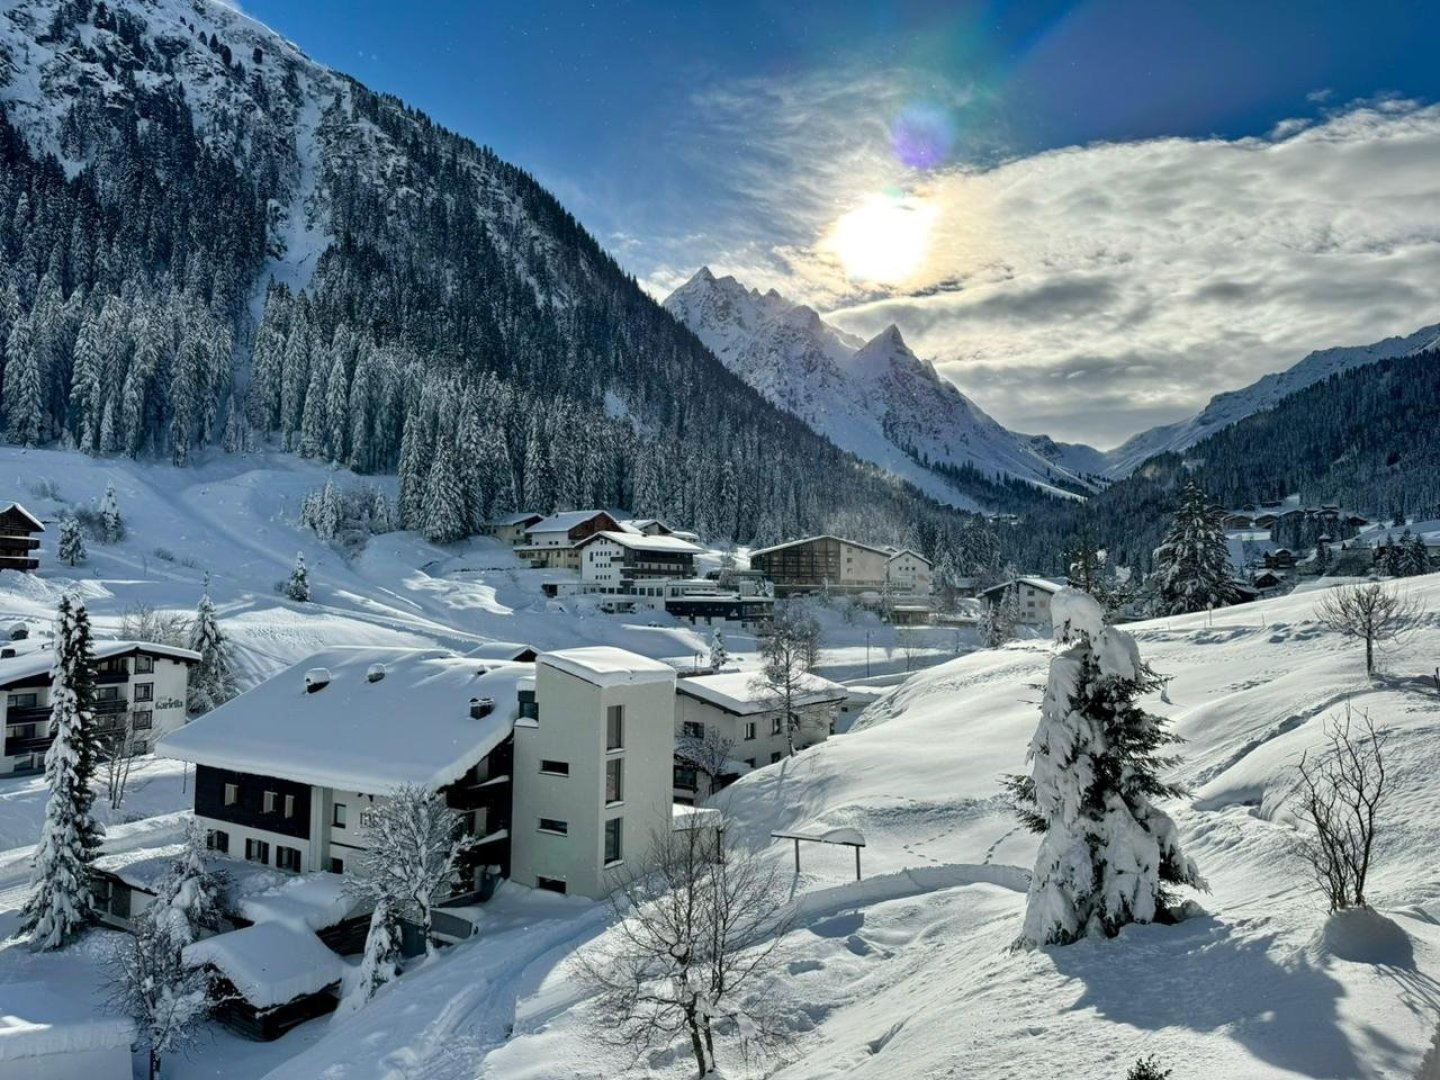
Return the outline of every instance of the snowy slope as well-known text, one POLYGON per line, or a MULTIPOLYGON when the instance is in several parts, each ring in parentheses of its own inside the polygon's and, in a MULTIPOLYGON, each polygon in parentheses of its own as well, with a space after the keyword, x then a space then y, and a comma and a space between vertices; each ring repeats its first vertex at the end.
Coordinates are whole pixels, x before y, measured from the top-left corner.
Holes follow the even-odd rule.
POLYGON ((988 479, 1000 473, 1055 492, 1058 486, 1087 487, 1065 462, 1044 456, 1027 438, 1007 431, 910 350, 894 325, 867 342, 830 326, 810 307, 790 303, 773 290, 764 294, 744 287, 732 277, 718 278, 704 267, 667 299, 664 306, 690 329, 733 371, 770 401, 804 420, 807 425, 839 446, 911 482, 933 496, 958 506, 974 507, 973 500, 958 491, 929 464, 976 468, 988 479))
POLYGON ((1216 395, 1200 413, 1188 419, 1141 432, 1104 455, 1106 474, 1113 478, 1125 477, 1149 458, 1162 453, 1184 450, 1210 435, 1246 417, 1274 406, 1282 399, 1330 376, 1391 358, 1410 356, 1440 346, 1440 323, 1420 329, 1407 337, 1393 337, 1367 346, 1339 347, 1316 351, 1285 371, 1267 375, 1245 388, 1216 395))

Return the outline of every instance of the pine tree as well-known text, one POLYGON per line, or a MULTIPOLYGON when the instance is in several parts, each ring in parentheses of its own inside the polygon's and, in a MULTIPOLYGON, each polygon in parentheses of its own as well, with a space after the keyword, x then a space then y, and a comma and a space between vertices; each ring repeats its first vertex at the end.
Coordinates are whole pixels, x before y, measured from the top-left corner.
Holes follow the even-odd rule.
POLYGON ((121 515, 116 494, 112 483, 108 482, 100 504, 101 528, 104 541, 110 545, 124 538, 126 531, 125 524, 121 515))
POLYGON ((36 339, 31 317, 22 316, 13 324, 5 350, 4 415, 12 440, 32 447, 43 441, 46 423, 45 394, 44 390, 46 373, 43 369, 40 344, 36 339))
POLYGON ((187 829, 184 847, 159 885, 155 899, 147 913, 166 933, 180 949, 223 928, 227 909, 227 879, 223 873, 212 869, 207 865, 205 832, 199 824, 192 821, 187 829))
POLYGON ((298 553, 291 573, 284 586, 284 592, 287 597, 298 602, 309 602, 311 593, 308 572, 303 553, 298 553))
POLYGON ((200 660, 190 676, 188 710, 191 715, 200 715, 229 700, 236 692, 235 680, 230 666, 228 640, 219 628, 213 603, 207 591, 200 599, 192 626, 190 648, 200 654, 200 660))
POLYGON ((1161 546, 1154 551, 1157 599, 1161 614, 1182 614, 1226 606, 1236 599, 1223 527, 1223 512, 1209 506, 1206 497, 1191 481, 1184 488, 1172 525, 1161 546))
POLYGON ((66 595, 59 604, 51 680, 53 741, 46 755, 45 779, 50 794, 33 864, 32 893, 22 912, 22 928, 38 949, 56 949, 70 942, 95 919, 96 911, 91 885, 91 867, 104 832, 92 815, 94 793, 90 783, 97 769, 100 749, 92 713, 94 665, 88 616, 82 603, 66 595))
POLYGON ((1009 785, 1023 823, 1043 836, 1031 881, 1024 928, 1017 944, 1031 947, 1069 943, 1087 936, 1112 936, 1130 922, 1174 921, 1177 911, 1172 886, 1206 887, 1193 862, 1182 853, 1174 823, 1153 801, 1184 794, 1180 787, 1163 782, 1158 775, 1176 761, 1162 752, 1177 741, 1159 717, 1143 712, 1134 699, 1161 686, 1161 680, 1143 663, 1133 637, 1105 624, 1103 611, 1092 597, 1068 588, 1051 598, 1052 619, 1064 650, 1052 657, 1039 725, 1029 747, 1030 775, 1010 778, 1009 785))
POLYGON ((468 532, 462 499, 463 495, 454 460, 454 452, 448 440, 440 440, 435 452, 433 462, 425 488, 423 511, 423 531, 427 540, 439 543, 448 543, 464 538, 468 532))
POLYGON ((374 494, 371 504, 369 514, 370 532, 375 535, 380 535, 394 531, 394 521, 390 503, 383 492, 377 490, 374 494))
POLYGON ((87 551, 78 519, 68 516, 61 523, 58 545, 58 557, 72 568, 87 558, 87 551))
POLYGON ((1404 569, 1407 576, 1430 573, 1430 563, 1428 549, 1422 536, 1417 534, 1412 536, 1405 552, 1404 569))
POLYGON ((98 449, 103 406, 102 401, 103 344, 98 317, 88 317, 83 320, 75 343, 70 395, 70 406, 77 446, 84 452, 93 453, 98 449))
POLYGON ((342 1004, 342 1011, 349 1011, 359 1007, 372 998, 382 986, 395 979, 398 974, 402 943, 401 922, 394 903, 387 897, 382 896, 375 901, 358 976, 353 989, 342 1004))
POLYGON ((729 655, 723 633, 719 627, 713 629, 710 645, 710 667, 712 671, 720 671, 728 661, 729 655))

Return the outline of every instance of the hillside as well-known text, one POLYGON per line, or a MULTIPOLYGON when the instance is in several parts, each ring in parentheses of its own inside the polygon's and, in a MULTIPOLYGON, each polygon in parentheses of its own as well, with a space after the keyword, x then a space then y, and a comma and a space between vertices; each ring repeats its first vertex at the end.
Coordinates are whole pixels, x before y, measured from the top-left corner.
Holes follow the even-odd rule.
POLYGON ((1440 342, 1440 324, 1427 326, 1406 337, 1393 337, 1370 345, 1354 347, 1337 347, 1312 352, 1292 368, 1265 376, 1249 386, 1214 396, 1201 412, 1186 420, 1141 432, 1104 455, 1106 474, 1115 478, 1127 476, 1148 459, 1159 454, 1179 452, 1245 418, 1275 406, 1286 397, 1337 374, 1374 364, 1380 360, 1408 356, 1434 349, 1440 342))
POLYGON ((1036 449, 1028 438, 1006 430, 908 348, 897 327, 891 326, 867 342, 827 324, 812 308, 787 301, 772 290, 764 294, 703 268, 665 300, 664 307, 692 330, 730 370, 771 401, 835 444, 909 482, 939 500, 967 508, 1014 509, 1016 501, 996 481, 1021 481, 1053 495, 1087 492, 1092 486, 1058 459, 1036 449))
POLYGON ((844 513, 896 534, 936 509, 765 402, 661 310, 530 175, 396 101, 320 65, 243 13, 222 3, 139 0, 110 4, 9 0, 0 11, 0 423, 9 441, 187 462, 203 447, 273 446, 368 473, 399 472, 403 521, 437 539, 454 539, 492 512, 600 504, 684 519, 719 537, 773 539, 823 528, 844 513))

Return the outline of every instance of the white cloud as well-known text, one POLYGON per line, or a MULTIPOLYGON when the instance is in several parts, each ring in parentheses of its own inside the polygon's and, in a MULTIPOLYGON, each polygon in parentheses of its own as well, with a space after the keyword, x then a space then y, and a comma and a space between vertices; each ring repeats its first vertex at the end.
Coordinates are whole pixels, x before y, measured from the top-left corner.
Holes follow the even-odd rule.
MULTIPOLYGON (((1213 394, 1290 365, 1313 348, 1370 342, 1440 320, 1440 107, 1395 100, 1364 103, 1314 121, 1283 122, 1267 137, 1239 140, 1172 138, 1056 150, 995 165, 915 173, 895 163, 888 146, 888 120, 924 89, 884 75, 849 72, 846 77, 738 84, 697 96, 690 127, 669 143, 720 178, 706 233, 652 241, 652 262, 640 275, 660 295, 700 264, 814 304, 845 329, 868 336, 895 321, 915 348, 995 416, 1013 427, 1111 446, 1140 428, 1194 412, 1213 394), (939 210, 929 256, 920 272, 901 289, 861 290, 848 280, 824 241, 837 218, 887 186, 928 200, 939 210)), ((977 148, 967 118, 977 105, 969 91, 943 90, 971 160, 1001 149, 995 139, 977 148)))

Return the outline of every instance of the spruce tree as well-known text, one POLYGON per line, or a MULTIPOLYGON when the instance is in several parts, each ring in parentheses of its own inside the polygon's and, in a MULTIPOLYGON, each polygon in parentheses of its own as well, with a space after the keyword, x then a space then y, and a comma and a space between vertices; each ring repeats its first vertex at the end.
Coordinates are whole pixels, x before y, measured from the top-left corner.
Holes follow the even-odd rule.
POLYGON ((720 671, 728 661, 729 657, 728 650, 723 633, 719 627, 715 627, 712 633, 709 658, 711 671, 720 671))
POLYGON ((45 780, 50 793, 32 871, 32 893, 23 910, 21 926, 37 949, 56 949, 70 942, 95 919, 96 911, 91 885, 91 867, 104 832, 92 815, 94 793, 91 784, 99 763, 100 746, 92 715, 94 665, 88 616, 82 602, 67 595, 59 602, 50 690, 53 740, 46 756, 45 780))
POLYGON ((190 648, 201 656, 190 678, 188 708, 191 715, 200 715, 222 704, 235 695, 236 689, 228 654, 228 640, 219 628, 213 603, 207 591, 201 597, 192 626, 190 648))
POLYGON ((1034 947, 1072 942, 1088 936, 1112 936, 1131 922, 1173 921, 1177 914, 1174 885, 1206 888, 1196 866, 1181 850, 1175 825, 1154 801, 1183 794, 1182 789, 1159 778, 1176 760, 1163 751, 1178 741, 1160 718, 1142 710, 1135 700, 1163 683, 1141 659, 1133 637, 1104 623, 1104 613, 1093 597, 1069 588, 1051 598, 1052 620, 1063 649, 1052 658, 1039 724, 1028 750, 1031 773, 1007 781, 1023 824, 1043 836, 1031 881, 1024 927, 1016 945, 1034 947))
POLYGON ((463 503, 463 494, 455 465, 453 449, 449 440, 439 440, 425 488, 423 507, 423 531, 427 540, 439 543, 448 543, 464 538, 469 533, 463 503))
POLYGON ((1237 596, 1232 580, 1223 526, 1223 511, 1210 507, 1203 492, 1191 481, 1184 488, 1170 529, 1160 547, 1154 551, 1157 601, 1161 614, 1182 614, 1226 606, 1234 602, 1237 596))
POLYGON ((124 537, 126 531, 113 484, 107 482, 99 509, 103 539, 110 544, 116 543, 124 537))
POLYGON ((298 602, 308 602, 310 598, 310 586, 308 572, 303 553, 298 553, 291 573, 284 586, 284 592, 287 597, 298 602))
POLYGON ((87 558, 87 551, 78 519, 68 516, 61 523, 58 545, 58 557, 72 568, 87 558))

